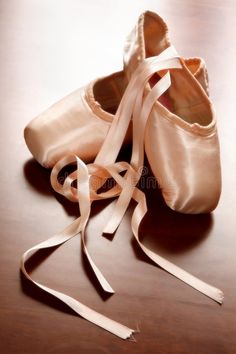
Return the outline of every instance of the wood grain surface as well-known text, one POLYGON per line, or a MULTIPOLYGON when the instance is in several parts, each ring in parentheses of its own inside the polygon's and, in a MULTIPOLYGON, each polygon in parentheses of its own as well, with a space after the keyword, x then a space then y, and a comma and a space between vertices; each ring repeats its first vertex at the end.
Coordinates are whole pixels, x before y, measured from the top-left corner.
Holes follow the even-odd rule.
POLYGON ((236 2, 232 0, 159 0, 134 1, 96 0, 76 1, 8 0, 0 2, 0 136, 1 168, 0 198, 1 202, 0 255, 0 354, 7 354, 100 354, 104 353, 195 354, 236 354, 236 231, 236 69, 236 2), (140 334, 135 336, 137 342, 123 341, 77 316, 58 301, 35 288, 20 276, 19 263, 22 253, 35 244, 46 239, 69 224, 79 213, 78 206, 56 196, 50 188, 49 174, 32 159, 24 143, 23 130, 28 121, 66 94, 95 78, 121 69, 123 44, 125 37, 135 23, 140 13, 147 8, 159 13, 168 23, 172 41, 182 56, 202 56, 207 63, 210 80, 210 94, 217 110, 221 147, 223 178, 223 189, 219 205, 212 215, 187 216, 172 212, 164 204, 158 191, 151 188, 147 191, 149 210, 141 229, 144 243, 160 254, 202 279, 222 289, 225 294, 225 303, 220 306, 151 263, 143 255, 133 240, 130 225, 132 205, 112 241, 101 236, 101 231, 111 211, 111 206, 107 202, 98 203, 94 206, 87 233, 89 250, 116 291, 115 295, 106 298, 100 291, 85 260, 81 257, 80 240, 76 238, 52 252, 40 252, 27 264, 34 278, 51 287, 75 297, 100 312, 130 327, 140 327, 140 334))

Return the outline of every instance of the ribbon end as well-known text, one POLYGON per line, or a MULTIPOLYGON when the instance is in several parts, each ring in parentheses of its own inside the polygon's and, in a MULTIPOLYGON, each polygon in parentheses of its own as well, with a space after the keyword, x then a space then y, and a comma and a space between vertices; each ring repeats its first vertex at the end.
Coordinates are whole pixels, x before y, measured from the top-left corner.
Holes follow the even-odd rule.
MULTIPOLYGON (((120 224, 116 225, 118 224, 113 224, 113 222, 109 222, 105 227, 106 228, 104 228, 102 233, 106 235, 114 235, 119 225, 120 224)), ((112 218, 111 221, 113 221, 112 218)))
POLYGON ((137 341, 135 337, 134 338, 135 331, 133 331, 130 335, 130 336, 125 339, 127 339, 131 342, 133 342, 137 343, 137 341))
POLYGON ((223 304, 224 300, 224 294, 220 289, 218 292, 218 296, 217 296, 216 300, 221 306, 223 304))
POLYGON ((131 330, 131 332, 129 336, 130 337, 125 338, 132 342, 138 343, 137 342, 137 341, 135 337, 135 335, 140 333, 140 329, 138 323, 137 325, 137 329, 135 330, 131 330))
POLYGON ((111 294, 111 295, 115 294, 115 290, 114 290, 110 287, 111 288, 107 288, 105 289, 104 287, 104 291, 107 293, 111 294))

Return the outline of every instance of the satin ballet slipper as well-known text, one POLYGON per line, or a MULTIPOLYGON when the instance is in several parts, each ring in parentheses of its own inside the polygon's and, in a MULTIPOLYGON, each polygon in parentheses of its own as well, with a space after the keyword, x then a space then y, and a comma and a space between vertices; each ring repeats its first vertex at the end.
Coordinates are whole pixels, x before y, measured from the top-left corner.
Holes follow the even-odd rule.
MULTIPOLYGON (((170 208, 183 213, 204 213, 213 211, 218 203, 221 191, 221 175, 219 141, 217 131, 215 110, 205 91, 208 91, 207 82, 207 72, 203 71, 206 75, 201 75, 200 84, 196 78, 187 67, 182 59, 182 68, 170 70, 171 80, 171 85, 165 94, 165 105, 156 100, 146 126, 145 149, 152 171, 156 178, 162 191, 163 197, 170 208)), ((128 78, 132 75, 133 71, 143 59, 157 55, 170 45, 167 26, 161 18, 156 14, 148 11, 141 15, 137 25, 128 37, 125 48, 124 62, 128 78)), ((146 85, 146 93, 150 91, 150 84, 146 85)))
MULTIPOLYGON (((106 136, 113 118, 113 114, 120 101, 123 91, 127 83, 123 72, 118 72, 109 76, 95 80, 86 86, 79 89, 65 97, 34 119, 27 125, 24 131, 24 137, 29 150, 37 161, 44 167, 49 168, 53 167, 58 160, 73 152, 86 162, 93 161, 97 154, 106 136)), ((131 133, 127 132, 126 142, 131 142, 131 133)))
MULTIPOLYGON (((90 162, 94 160, 107 134, 120 101, 128 82, 125 71, 121 71, 106 77, 95 80, 86 86, 79 89, 65 97, 30 122, 26 127, 24 131, 24 135, 27 146, 34 157, 43 167, 49 168, 53 167, 58 160, 67 155, 74 153, 86 162, 90 162)), ((202 85, 207 91, 206 70, 205 65, 202 59, 198 58, 185 59, 186 64, 202 85)), ((131 143, 132 139, 131 127, 127 132, 124 145, 131 143)))

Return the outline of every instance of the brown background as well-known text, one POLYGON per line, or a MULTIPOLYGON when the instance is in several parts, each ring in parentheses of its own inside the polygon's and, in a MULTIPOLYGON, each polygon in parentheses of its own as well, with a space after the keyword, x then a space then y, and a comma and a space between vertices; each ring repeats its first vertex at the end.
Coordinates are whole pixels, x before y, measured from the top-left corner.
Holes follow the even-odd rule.
POLYGON ((235 69, 236 57, 235 37, 236 21, 236 4, 234 0, 221 1, 217 0, 115 1, 102 0, 70 1, 13 0, 0 2, 0 108, 1 130, 0 134, 1 168, 0 196, 1 200, 0 313, 0 353, 55 353, 59 354, 90 353, 152 353, 231 354, 236 353, 236 286, 235 281, 236 251, 235 223, 236 217, 236 98, 235 91, 236 73, 235 69), (58 99, 94 78, 122 68, 122 50, 125 37, 134 24, 139 14, 147 8, 161 14, 169 24, 172 41, 183 56, 203 56, 207 62, 210 79, 210 92, 217 110, 222 153, 223 185, 222 197, 218 207, 212 215, 186 216, 169 211, 164 205, 158 193, 154 191, 147 193, 150 209, 142 228, 145 232, 144 242, 158 252, 190 272, 224 290, 226 303, 220 306, 152 264, 140 252, 133 241, 130 226, 131 208, 125 217, 112 242, 101 236, 101 230, 111 210, 109 204, 97 203, 88 230, 89 250, 116 291, 114 296, 106 298, 99 292, 85 261, 81 260, 79 237, 51 253, 42 253, 33 258, 29 265, 37 280, 73 296, 102 313, 131 327, 139 325, 141 333, 136 336, 137 343, 122 340, 76 316, 60 303, 34 288, 21 278, 19 272, 19 261, 22 253, 31 246, 47 238, 70 223, 78 213, 77 205, 64 201, 53 194, 49 185, 49 174, 33 161, 24 143, 22 132, 28 121, 58 99))

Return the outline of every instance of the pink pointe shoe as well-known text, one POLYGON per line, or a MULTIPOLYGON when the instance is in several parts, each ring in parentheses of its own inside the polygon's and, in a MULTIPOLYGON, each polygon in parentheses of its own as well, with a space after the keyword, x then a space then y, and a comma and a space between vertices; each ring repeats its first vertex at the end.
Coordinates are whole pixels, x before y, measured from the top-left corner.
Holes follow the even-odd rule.
MULTIPOLYGON (((109 129, 115 112, 128 81, 122 71, 100 79, 95 80, 86 86, 79 89, 65 97, 34 119, 27 125, 24 131, 24 135, 26 143, 33 156, 43 167, 52 168, 58 160, 67 155, 73 153, 79 156, 83 161, 88 162, 93 161, 102 145, 109 129)), ((132 141, 132 135, 129 131, 126 138, 127 142, 132 141)))
POLYGON ((151 167, 161 187, 164 198, 171 208, 181 212, 195 213, 211 211, 217 204, 220 193, 220 171, 219 148, 214 110, 207 94, 207 77, 204 63, 198 59, 182 60, 170 43, 166 24, 157 14, 146 12, 140 16, 137 25, 127 39, 124 58, 124 71, 96 81, 68 96, 31 122, 25 129, 26 142, 34 157, 45 167, 53 167, 51 174, 51 182, 54 189, 68 199, 78 202, 80 207, 80 217, 60 233, 25 252, 22 258, 21 269, 25 276, 38 287, 58 298, 69 306, 79 315, 123 339, 129 338, 135 331, 100 314, 84 305, 77 300, 34 281, 27 272, 24 264, 33 251, 60 245, 66 242, 76 235, 80 234, 83 249, 102 288, 107 292, 115 292, 91 258, 85 244, 85 230, 89 219, 92 201, 118 196, 112 215, 103 232, 114 234, 132 198, 137 202, 131 221, 132 231, 137 242, 145 254, 159 266, 220 304, 224 300, 222 291, 202 281, 173 264, 144 246, 139 238, 139 226, 147 210, 145 195, 136 186, 141 176, 145 150, 151 167), (132 140, 132 154, 130 163, 117 161, 117 157, 122 145, 132 140), (69 175, 61 185, 58 180, 58 175, 65 166, 72 163, 76 164, 76 170, 69 175), (117 184, 106 192, 99 193, 100 188, 111 176, 117 184), (95 158, 94 162, 87 165, 81 160, 90 161, 95 158))
MULTIPOLYGON (((171 84, 165 94, 165 106, 157 100, 154 105, 146 126, 145 145, 145 150, 152 170, 159 183, 164 199, 170 208, 183 213, 207 213, 215 209, 219 200, 221 189, 221 175, 219 145, 217 132, 215 111, 212 104, 196 78, 192 75, 182 60, 182 68, 170 70, 171 84)), ((139 62, 150 56, 157 55, 170 45, 167 26, 159 16, 151 12, 147 12, 140 16, 138 23, 127 39, 124 59, 127 74, 131 75, 139 62)), ((206 80, 203 75, 199 81, 205 87, 206 80)), ((146 93, 150 91, 150 86, 146 85, 146 93)))

